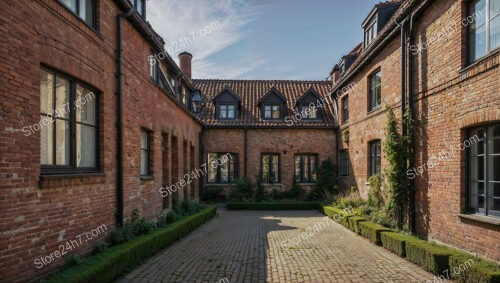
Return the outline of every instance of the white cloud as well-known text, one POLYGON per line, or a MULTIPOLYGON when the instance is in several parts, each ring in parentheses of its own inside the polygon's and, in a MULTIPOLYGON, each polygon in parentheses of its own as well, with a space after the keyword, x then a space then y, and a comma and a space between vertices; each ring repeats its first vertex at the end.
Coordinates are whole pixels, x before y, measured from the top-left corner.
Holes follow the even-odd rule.
POLYGON ((225 78, 237 78, 263 65, 266 61, 257 54, 249 54, 241 56, 241 60, 221 60, 215 61, 211 56, 240 41, 247 35, 248 25, 262 10, 265 6, 252 4, 242 0, 157 0, 150 0, 148 4, 147 17, 153 27, 164 39, 166 43, 165 48, 176 61, 177 54, 183 51, 187 51, 193 54, 193 78, 214 78, 218 76, 225 78))

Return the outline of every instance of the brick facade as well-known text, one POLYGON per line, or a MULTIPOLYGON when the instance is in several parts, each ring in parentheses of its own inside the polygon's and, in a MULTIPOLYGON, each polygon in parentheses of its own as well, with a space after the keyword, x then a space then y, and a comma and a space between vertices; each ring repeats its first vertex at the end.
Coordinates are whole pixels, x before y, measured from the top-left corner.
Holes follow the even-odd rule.
MULTIPOLYGON (((91 28, 58 1, 46 0, 22 2, 10 0, 3 4, 0 13, 0 114, 0 228, 1 232, 0 282, 22 281, 39 278, 56 269, 72 255, 88 254, 97 242, 111 232, 116 225, 117 136, 116 55, 117 15, 122 12, 123 1, 101 0, 97 2, 97 32, 91 28), (95 174, 65 175, 40 175, 40 131, 28 136, 20 129, 40 122, 40 78, 41 66, 66 74, 97 89, 99 110, 100 172, 95 174), (39 269, 33 260, 53 254, 62 245, 80 235, 98 227, 103 224, 108 228, 105 232, 39 269)), ((142 35, 127 19, 123 22, 123 82, 124 168, 123 177, 124 221, 129 220, 134 207, 138 209, 142 218, 153 219, 163 211, 162 199, 158 190, 173 181, 172 176, 180 176, 185 167, 198 166, 198 158, 190 162, 189 156, 198 156, 201 123, 175 100, 151 81, 149 71, 150 39, 142 35), (140 180, 140 131, 142 127, 152 131, 152 171, 154 179, 140 180), (166 159, 162 159, 162 132, 168 141, 166 159), (172 156, 178 156, 176 167, 172 165, 172 156), (175 135, 178 146, 170 144, 175 135), (163 160, 168 164, 164 177, 163 160), (182 154, 185 143, 187 155, 182 154), (179 152, 172 153, 173 148, 179 152)), ((162 62, 168 70, 179 73, 179 69, 166 60, 162 62)), ((198 183, 188 189, 195 189, 194 196, 198 195, 198 183)), ((179 191, 180 197, 188 192, 179 191)))
MULTIPOLYGON (((467 61, 467 29, 462 20, 467 18, 467 1, 449 1, 433 2, 415 19, 413 30, 414 45, 409 55, 413 61, 412 76, 413 87, 412 92, 416 123, 415 134, 415 167, 428 165, 439 160, 436 165, 415 178, 416 233, 423 237, 442 242, 487 258, 500 261, 500 228, 495 217, 479 217, 467 215, 467 187, 466 178, 467 150, 460 150, 460 146, 467 138, 468 128, 500 121, 500 56, 498 50, 468 66, 467 61), (438 159, 443 152, 448 153, 445 158, 438 159)), ((348 79, 339 78, 334 85, 334 90, 344 87, 338 102, 347 95, 351 101, 349 109, 350 117, 348 123, 341 123, 341 131, 349 130, 349 143, 341 142, 338 150, 349 149, 350 169, 349 177, 341 177, 342 188, 346 190, 354 185, 365 198, 369 189, 366 183, 368 178, 368 141, 375 139, 383 140, 386 121, 385 106, 393 106, 396 117, 401 121, 401 48, 399 27, 394 23, 388 23, 380 33, 384 37, 373 44, 384 46, 369 57, 374 48, 369 48, 361 53, 351 69, 359 68, 347 74, 348 79), (368 78, 377 67, 382 69, 382 108, 373 112, 367 112, 368 78)), ((400 21, 403 17, 418 9, 418 1, 404 1, 394 18, 400 21)), ((387 165, 382 153, 382 172, 387 165)))

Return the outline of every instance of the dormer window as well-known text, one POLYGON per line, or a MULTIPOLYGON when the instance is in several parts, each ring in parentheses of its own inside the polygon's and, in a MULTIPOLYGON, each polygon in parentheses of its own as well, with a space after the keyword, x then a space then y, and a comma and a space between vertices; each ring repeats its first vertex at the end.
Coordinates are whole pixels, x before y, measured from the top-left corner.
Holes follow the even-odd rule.
POLYGON ((130 0, 130 1, 133 6, 142 17, 145 18, 146 11, 146 7, 145 0, 130 0))
POLYGON ((377 19, 374 19, 365 29, 365 38, 364 43, 365 47, 372 43, 375 38, 377 35, 377 19))
POLYGON ((311 88, 303 94, 296 102, 296 110, 301 114, 302 119, 309 120, 317 120, 321 118, 321 113, 320 108, 323 104, 324 100, 313 88, 311 88))
POLYGON ((219 107, 219 119, 234 119, 235 117, 235 105, 227 105, 221 104, 219 107))
POLYGON ((280 105, 265 105, 264 108, 264 118, 267 119, 277 119, 281 118, 280 109, 280 105))
POLYGON ((312 103, 311 104, 302 106, 300 108, 300 112, 301 114, 303 119, 317 119, 318 117, 318 110, 316 106, 316 104, 312 103))

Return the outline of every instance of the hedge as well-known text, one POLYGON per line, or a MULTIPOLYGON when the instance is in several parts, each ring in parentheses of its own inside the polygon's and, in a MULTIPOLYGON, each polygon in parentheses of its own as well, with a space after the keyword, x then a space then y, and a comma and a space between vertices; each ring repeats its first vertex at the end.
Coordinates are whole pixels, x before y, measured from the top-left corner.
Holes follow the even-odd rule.
POLYGON ((317 202, 227 202, 227 210, 316 210, 320 208, 321 203, 317 202))
POLYGON ((410 241, 405 243, 405 250, 407 259, 416 264, 420 266, 430 272, 437 274, 441 274, 447 270, 449 270, 449 257, 454 254, 458 253, 458 252, 445 247, 434 244, 429 242, 423 241, 410 241))
POLYGON ((165 227, 155 230, 148 234, 139 237, 133 240, 111 248, 93 257, 81 264, 69 269, 53 275, 43 282, 110 282, 126 272, 131 268, 136 266, 159 251, 163 249, 176 240, 188 233, 215 216, 216 212, 216 207, 212 206, 202 210, 197 214, 183 218, 176 222, 165 227))
POLYGON ((361 235, 371 240, 372 243, 379 245, 381 245, 381 232, 390 231, 390 229, 383 226, 379 224, 368 221, 363 221, 365 222, 359 222, 359 230, 361 235))
POLYGON ((415 237, 407 235, 394 232, 381 232, 381 238, 382 246, 387 249, 393 252, 402 257, 405 257, 406 255, 405 247, 407 242, 416 241, 423 241, 415 237))
POLYGON ((458 282, 469 283, 475 282, 484 283, 496 283, 500 282, 500 266, 495 263, 486 261, 466 254, 458 253, 450 256, 449 263, 449 271, 450 276, 458 282))
POLYGON ((355 232, 359 234, 360 234, 359 226, 359 222, 365 221, 367 220, 363 217, 359 216, 353 216, 348 218, 349 226, 350 229, 355 232))

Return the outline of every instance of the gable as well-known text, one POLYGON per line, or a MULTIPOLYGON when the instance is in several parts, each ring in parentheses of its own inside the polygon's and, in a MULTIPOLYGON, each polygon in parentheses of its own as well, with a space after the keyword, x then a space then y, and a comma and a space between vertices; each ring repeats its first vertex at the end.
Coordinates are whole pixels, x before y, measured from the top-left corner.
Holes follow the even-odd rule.
POLYGON ((305 92, 297 101, 295 106, 302 105, 308 105, 312 103, 316 104, 321 103, 322 105, 323 100, 319 94, 313 89, 315 88, 311 88, 305 92))
POLYGON ((241 100, 239 96, 234 93, 228 86, 226 86, 211 100, 215 103, 220 102, 238 102, 238 104, 241 100))
POLYGON ((262 103, 285 104, 286 102, 286 98, 274 87, 272 87, 263 97, 259 99, 258 103, 259 107, 262 103))

